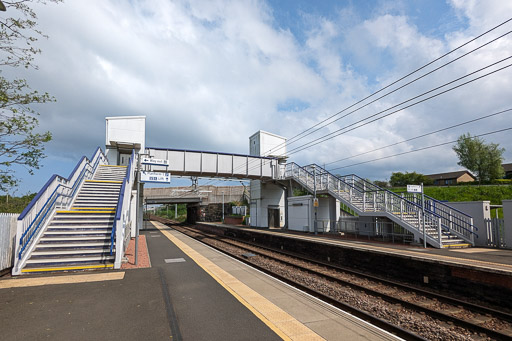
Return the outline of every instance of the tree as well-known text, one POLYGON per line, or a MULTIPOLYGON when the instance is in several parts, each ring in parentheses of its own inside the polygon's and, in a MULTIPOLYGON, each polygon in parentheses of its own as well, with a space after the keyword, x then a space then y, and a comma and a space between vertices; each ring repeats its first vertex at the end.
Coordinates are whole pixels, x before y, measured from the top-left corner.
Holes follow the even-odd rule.
MULTIPOLYGON (((17 186, 19 180, 15 175, 11 167, 15 165, 20 165, 26 168, 31 175, 33 170, 40 168, 40 160, 45 157, 44 152, 44 144, 50 141, 52 137, 50 132, 39 133, 35 131, 39 123, 37 118, 39 114, 32 105, 55 101, 48 93, 40 93, 36 90, 32 90, 26 80, 21 78, 8 79, 0 70, 0 191, 6 192, 10 189, 17 186)), ((37 66, 33 63, 35 55, 42 52, 35 45, 39 37, 48 38, 42 32, 37 29, 37 15, 30 6, 33 2, 29 0, 19 0, 17 1, 4 1, 6 12, 0 12, 0 65, 1 69, 23 67, 37 69, 37 66)), ((38 3, 59 2, 61 0, 43 0, 38 3)))
POLYGON ((379 187, 384 188, 388 187, 388 182, 386 181, 375 180, 374 182, 373 180, 373 184, 374 184, 379 187))
POLYGON ((398 172, 393 172, 390 178, 389 184, 393 187, 400 187, 408 185, 413 184, 417 185, 422 183, 425 185, 430 185, 434 182, 431 179, 424 175, 419 173, 413 172, 409 173, 409 172, 404 173, 398 172))
POLYGON ((472 137, 469 133, 461 135, 458 139, 457 143, 453 148, 459 159, 458 165, 465 167, 476 175, 480 185, 484 181, 491 181, 495 179, 502 178, 504 174, 504 170, 502 166, 504 148, 500 148, 498 144, 491 143, 486 145, 483 140, 477 137, 472 137))

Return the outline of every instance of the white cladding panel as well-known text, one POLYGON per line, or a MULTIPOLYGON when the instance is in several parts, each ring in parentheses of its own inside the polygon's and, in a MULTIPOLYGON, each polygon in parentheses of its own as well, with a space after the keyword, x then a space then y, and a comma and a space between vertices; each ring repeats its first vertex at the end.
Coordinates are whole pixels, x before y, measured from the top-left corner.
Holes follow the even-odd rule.
POLYGON ((247 157, 241 156, 233 156, 233 168, 234 174, 246 174, 247 168, 247 164, 248 160, 247 157))
POLYGON ((314 215, 312 201, 313 196, 307 195, 308 196, 292 197, 288 197, 288 229, 298 231, 314 231, 313 219, 314 215))
POLYGON ((171 171, 178 171, 183 172, 185 164, 184 160, 186 155, 182 152, 178 151, 168 151, 169 155, 169 161, 170 165, 169 167, 171 171))
POLYGON ((142 151, 145 147, 145 116, 121 116, 119 117, 106 117, 106 146, 113 145, 111 142, 123 142, 132 144, 140 144, 142 151))
POLYGON ((212 173, 217 173, 217 154, 213 154, 205 153, 201 156, 203 157, 203 162, 202 164, 203 168, 203 172, 212 173))
POLYGON ((186 152, 185 155, 185 167, 186 171, 191 172, 200 172, 201 170, 201 153, 193 152, 186 152))
POLYGON ((223 155, 219 154, 218 157, 218 173, 223 174, 231 174, 232 170, 232 156, 230 155, 223 155))
POLYGON ((250 154, 258 156, 284 156, 286 153, 286 138, 270 133, 261 130, 249 137, 250 143, 250 154))

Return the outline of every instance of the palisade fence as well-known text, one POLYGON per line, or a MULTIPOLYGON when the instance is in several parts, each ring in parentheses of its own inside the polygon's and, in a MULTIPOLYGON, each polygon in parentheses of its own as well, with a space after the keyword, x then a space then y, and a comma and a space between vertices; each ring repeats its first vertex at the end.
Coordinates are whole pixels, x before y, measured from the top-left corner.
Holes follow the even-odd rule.
POLYGON ((505 242, 505 223, 504 219, 493 218, 491 219, 484 219, 485 226, 487 239, 487 245, 498 248, 506 248, 507 246, 505 242))
POLYGON ((13 267, 13 261, 15 243, 17 224, 17 219, 19 214, 4 213, 0 213, 0 271, 13 267))

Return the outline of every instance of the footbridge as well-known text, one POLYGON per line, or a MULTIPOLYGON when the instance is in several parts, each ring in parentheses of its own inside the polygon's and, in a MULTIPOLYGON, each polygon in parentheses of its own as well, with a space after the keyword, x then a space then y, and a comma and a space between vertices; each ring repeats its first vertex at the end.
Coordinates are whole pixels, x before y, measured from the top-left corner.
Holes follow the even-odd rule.
POLYGON ((268 157, 249 155, 204 151, 175 149, 169 148, 145 148, 145 154, 151 158, 168 161, 168 166, 154 165, 144 165, 144 169, 148 171, 159 172, 169 172, 174 176, 190 176, 220 178, 226 178, 256 180, 271 180, 278 177, 277 169, 278 159, 273 157, 268 157))
MULTIPOLYGON (((251 225, 259 227, 277 227, 290 228, 292 218, 303 231, 310 231, 314 206, 315 224, 325 216, 331 232, 335 231, 339 219, 341 202, 351 208, 358 217, 384 217, 408 230, 418 242, 421 237, 434 247, 441 248, 454 243, 474 246, 475 227, 470 216, 432 198, 420 202, 417 196, 393 193, 355 175, 341 176, 332 174, 318 165, 301 166, 278 157, 286 154, 286 138, 260 131, 249 138, 250 155, 167 148, 145 148, 145 116, 106 118, 106 147, 105 154, 99 147, 90 159, 84 156, 78 163, 69 177, 54 175, 39 192, 18 218, 13 275, 25 273, 75 269, 120 268, 129 238, 134 236, 138 226, 142 225, 143 186, 140 182, 140 171, 162 172, 181 177, 198 177, 251 180, 250 197, 251 225), (323 194, 322 198, 310 205, 305 201, 291 200, 294 187, 300 187, 314 195, 323 194), (302 218, 288 214, 290 208, 306 217, 302 218), (154 161, 141 163, 142 157, 154 161), (268 150, 274 150, 275 155, 268 155, 268 150)), ((197 203, 202 197, 197 195, 188 199, 182 197, 154 196, 151 203, 169 203, 187 200, 197 203)), ((302 196, 308 200, 314 196, 302 196)))

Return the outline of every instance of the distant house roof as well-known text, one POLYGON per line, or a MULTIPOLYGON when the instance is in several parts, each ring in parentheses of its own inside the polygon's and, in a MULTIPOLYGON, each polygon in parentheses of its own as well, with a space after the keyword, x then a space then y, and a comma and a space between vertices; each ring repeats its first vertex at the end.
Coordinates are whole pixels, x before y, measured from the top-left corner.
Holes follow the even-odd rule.
POLYGON ((512 163, 507 163, 509 164, 502 164, 502 168, 503 167, 505 172, 511 172, 512 170, 512 163))
POLYGON ((428 177, 433 180, 448 179, 456 179, 465 174, 467 174, 476 180, 476 179, 469 171, 465 170, 461 170, 461 171, 450 172, 444 173, 433 174, 425 175, 428 177))

